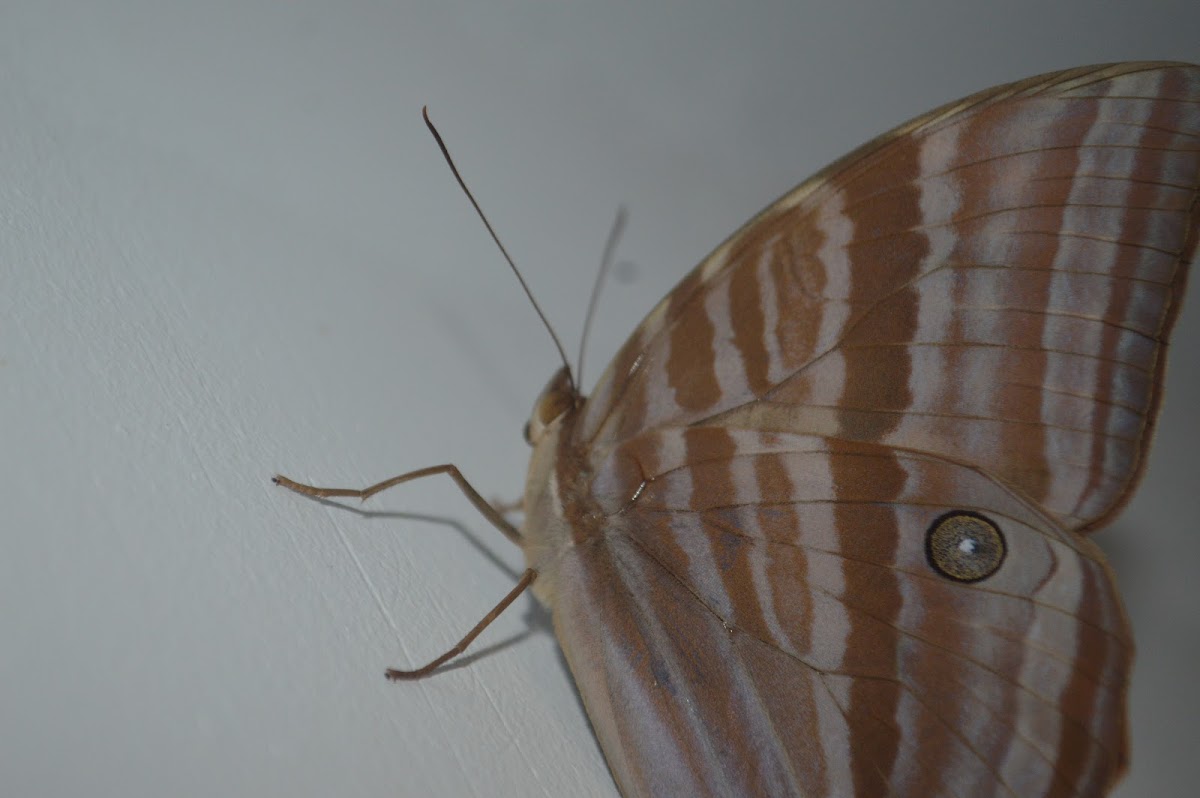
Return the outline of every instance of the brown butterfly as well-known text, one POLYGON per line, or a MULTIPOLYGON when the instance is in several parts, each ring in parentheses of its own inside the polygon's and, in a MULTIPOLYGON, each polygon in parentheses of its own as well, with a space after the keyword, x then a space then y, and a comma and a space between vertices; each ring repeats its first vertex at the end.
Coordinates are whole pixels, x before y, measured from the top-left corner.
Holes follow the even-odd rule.
POLYGON ((1111 571, 1087 534, 1110 520, 1130 497, 1145 460, 1161 392, 1165 348, 1200 232, 1200 66, 1132 63, 1067 70, 991 89, 926 114, 856 150, 778 200, 725 242, 662 300, 628 340, 586 400, 564 367, 537 400, 528 431, 533 450, 519 533, 449 465, 420 470, 360 491, 283 484, 311 495, 362 496, 431 473, 450 473, 483 514, 523 548, 529 568, 513 592, 452 651, 418 671, 389 671, 393 679, 425 674, 460 650, 528 585, 553 612, 555 629, 612 773, 625 796, 1095 796, 1105 794, 1127 766, 1126 694, 1134 647, 1111 571))

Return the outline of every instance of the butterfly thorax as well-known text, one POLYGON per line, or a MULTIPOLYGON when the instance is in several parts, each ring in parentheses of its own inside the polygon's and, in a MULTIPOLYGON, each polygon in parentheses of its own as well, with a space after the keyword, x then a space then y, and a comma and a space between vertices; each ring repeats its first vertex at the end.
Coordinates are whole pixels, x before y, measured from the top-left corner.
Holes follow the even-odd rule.
POLYGON ((525 520, 522 530, 522 546, 527 565, 539 572, 533 587, 534 594, 548 607, 553 607, 557 584, 558 560, 568 551, 583 541, 598 538, 604 514, 589 494, 590 468, 584 452, 571 433, 580 418, 584 400, 574 388, 567 371, 563 368, 553 377, 537 400, 525 434, 533 447, 523 502, 525 520))

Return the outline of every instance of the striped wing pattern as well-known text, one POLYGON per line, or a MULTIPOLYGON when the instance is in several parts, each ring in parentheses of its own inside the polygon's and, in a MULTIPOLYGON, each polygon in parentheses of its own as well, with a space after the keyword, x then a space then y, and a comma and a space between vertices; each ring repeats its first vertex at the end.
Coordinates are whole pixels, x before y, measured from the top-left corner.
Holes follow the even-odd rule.
POLYGON ((1136 484, 1158 403, 1166 341, 1200 229, 1200 67, 1174 64, 1123 64, 1057 73, 990 90, 937 110, 869 143, 777 201, 715 251, 654 309, 613 361, 585 406, 565 419, 550 478, 557 513, 570 527, 527 525, 528 554, 554 612, 556 629, 615 779, 625 795, 1102 796, 1126 766, 1125 695, 1133 645, 1111 575, 1099 551, 1082 535, 1117 512, 1136 484), (982 513, 1002 529, 1009 551, 997 573, 977 583, 951 582, 929 567, 923 543, 931 521, 954 509, 982 513))
POLYGON ((1196 247, 1200 150, 1200 77, 1195 66, 1129 65, 1069 71, 992 90, 943 108, 876 140, 785 196, 726 242, 666 297, 621 350, 588 403, 580 437, 600 458, 615 443, 654 426, 716 422, 801 431, 920 449, 989 469, 1074 529, 1098 523, 1119 506, 1135 479, 1158 396, 1162 364, 1160 344, 1174 316, 1189 261, 1196 247))
POLYGON ((626 446, 611 476, 641 471, 648 481, 632 512, 611 516, 604 543, 578 546, 563 561, 555 624, 611 766, 627 795, 991 795, 1096 794, 1123 766, 1125 678, 1131 649, 1121 608, 1102 558, 1091 544, 1057 528, 1041 512, 982 472, 934 456, 823 437, 712 427, 654 430, 626 446), (959 508, 985 512, 1005 530, 1012 565, 985 582, 966 585, 939 578, 926 564, 922 538, 931 518, 959 508))

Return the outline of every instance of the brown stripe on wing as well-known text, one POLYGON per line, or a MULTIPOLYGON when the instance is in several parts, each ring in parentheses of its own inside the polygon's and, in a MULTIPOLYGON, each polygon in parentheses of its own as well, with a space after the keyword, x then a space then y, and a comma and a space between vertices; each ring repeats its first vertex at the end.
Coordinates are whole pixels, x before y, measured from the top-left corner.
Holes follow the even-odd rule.
MULTIPOLYGON (((735 616, 734 623, 744 626, 753 626, 753 621, 760 617, 766 634, 772 639, 789 641, 795 651, 808 651, 814 647, 813 634, 817 608, 809 591, 776 590, 775 586, 794 584, 797 574, 807 574, 811 566, 807 551, 801 546, 790 546, 773 556, 764 556, 762 551, 745 550, 745 558, 752 563, 752 585, 762 607, 760 615, 748 622, 743 620, 745 612, 735 616)), ((747 531, 792 530, 802 527, 802 519, 793 503, 778 501, 779 497, 792 495, 794 490, 792 471, 781 456, 760 456, 752 458, 758 500, 724 516, 720 513, 714 513, 712 523, 720 523, 727 530, 737 530, 730 536, 745 535, 747 531), (752 523, 742 523, 737 515, 753 513, 752 523)), ((822 482, 833 485, 831 475, 822 482)))
MULTIPOLYGON (((876 718, 895 718, 901 703, 903 690, 895 674, 888 672, 877 678, 856 678, 848 687, 847 715, 852 734, 851 743, 852 771, 857 795, 870 794, 876 770, 890 777, 897 769, 901 739, 905 732, 898 724, 878 724, 876 718)), ((901 636, 894 633, 903 603, 898 573, 890 568, 847 568, 843 569, 844 597, 858 606, 873 604, 877 614, 870 614, 887 632, 875 624, 853 623, 847 640, 841 671, 853 674, 871 670, 874 664, 882 662, 892 666, 900 660, 901 636)), ((893 461, 883 460, 870 476, 872 497, 877 503, 869 529, 878 542, 872 554, 872 561, 889 564, 896 562, 903 541, 891 506, 906 488, 906 473, 893 461)), ((830 454, 830 469, 837 492, 835 496, 835 528, 839 535, 839 550, 863 533, 862 506, 842 499, 843 495, 853 490, 862 476, 857 458, 840 456, 838 444, 834 443, 830 454)), ((848 364, 846 386, 855 384, 855 368, 848 364)), ((907 385, 907 374, 893 374, 901 385, 907 385)), ((908 363, 897 364, 907 372, 908 363)))
POLYGON ((724 363, 718 363, 714 342, 714 324, 709 312, 682 314, 679 322, 671 330, 665 368, 670 393, 666 394, 677 408, 683 411, 703 411, 715 405, 721 398, 721 391, 715 370, 724 363))
POLYGON ((732 331, 733 343, 744 366, 746 383, 751 393, 757 396, 766 392, 772 384, 770 377, 771 354, 767 347, 768 336, 774 334, 766 326, 766 311, 775 302, 770 282, 764 283, 764 277, 770 277, 760 270, 767 258, 760 257, 757 262, 758 268, 746 271, 742 279, 728 282, 726 290, 729 294, 729 318, 735 321, 732 331))
MULTIPOLYGON (((899 139, 890 147, 884 175, 873 172, 870 180, 852 181, 840 187, 847 207, 842 211, 853 224, 854 234, 846 248, 849 275, 847 300, 852 309, 860 310, 874 306, 886 295, 889 308, 889 322, 898 340, 909 340, 917 329, 920 294, 914 284, 930 251, 930 242, 923 229, 925 222, 918 183, 921 173, 921 147, 918 139, 899 139), (880 184, 897 187, 888 190, 881 202, 878 192, 880 184)), ((854 440, 878 442, 895 429, 903 418, 897 413, 862 413, 863 408, 903 411, 911 405, 913 399, 909 387, 912 374, 912 358, 907 348, 891 347, 875 356, 867 350, 843 351, 842 366, 843 377, 837 401, 837 435, 854 440)), ((780 401, 773 392, 771 401, 780 401)))

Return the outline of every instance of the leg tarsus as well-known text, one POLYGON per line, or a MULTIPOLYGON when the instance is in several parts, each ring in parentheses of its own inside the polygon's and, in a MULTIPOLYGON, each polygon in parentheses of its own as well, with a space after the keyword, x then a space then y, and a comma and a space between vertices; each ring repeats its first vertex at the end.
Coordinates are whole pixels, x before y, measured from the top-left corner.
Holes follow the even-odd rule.
POLYGON ((417 479, 438 474, 448 474, 454 481, 460 490, 483 516, 504 535, 517 545, 521 545, 521 536, 518 530, 504 518, 503 514, 486 501, 463 476, 457 467, 452 464, 441 464, 412 471, 383 481, 362 489, 316 487, 296 482, 281 475, 276 475, 271 481, 297 493, 315 498, 328 498, 343 497, 358 498, 364 501, 368 498, 389 488, 417 479))
POLYGON ((519 596, 536 580, 537 571, 529 567, 523 574, 515 587, 471 630, 452 648, 424 666, 412 670, 388 669, 385 673, 386 678, 392 681, 419 679, 429 675, 446 662, 464 652, 471 642, 489 625, 519 596))

